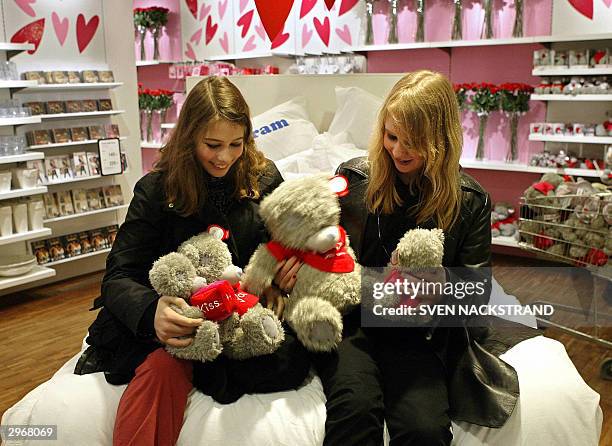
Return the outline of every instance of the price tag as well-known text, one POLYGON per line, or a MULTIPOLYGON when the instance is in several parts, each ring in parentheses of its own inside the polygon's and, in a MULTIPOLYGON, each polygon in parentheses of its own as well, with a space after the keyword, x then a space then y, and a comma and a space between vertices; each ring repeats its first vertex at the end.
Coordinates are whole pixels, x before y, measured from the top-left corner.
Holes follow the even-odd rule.
POLYGON ((100 165, 100 175, 112 175, 121 174, 123 171, 123 167, 121 161, 120 140, 117 138, 111 138, 107 139, 102 139, 98 140, 98 145, 100 165))

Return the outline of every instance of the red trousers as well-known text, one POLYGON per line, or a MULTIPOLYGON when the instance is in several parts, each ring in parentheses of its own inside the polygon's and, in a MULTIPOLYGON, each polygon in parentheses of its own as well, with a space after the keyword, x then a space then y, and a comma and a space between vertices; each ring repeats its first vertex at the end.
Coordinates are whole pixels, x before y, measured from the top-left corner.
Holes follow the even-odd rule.
POLYGON ((115 423, 113 437, 113 446, 164 446, 175 445, 178 439, 183 422, 184 414, 188 396, 193 387, 192 383, 193 371, 192 362, 175 358, 166 352, 162 347, 149 354, 146 359, 136 370, 135 376, 128 385, 120 400, 115 423))

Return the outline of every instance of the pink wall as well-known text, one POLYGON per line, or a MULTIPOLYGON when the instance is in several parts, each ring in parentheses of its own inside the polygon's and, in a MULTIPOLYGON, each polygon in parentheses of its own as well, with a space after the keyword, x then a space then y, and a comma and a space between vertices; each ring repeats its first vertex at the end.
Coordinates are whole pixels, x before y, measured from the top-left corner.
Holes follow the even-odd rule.
MULTIPOLYGON (((425 0, 425 41, 443 41, 450 40, 454 7, 451 0, 425 0)), ((523 27, 525 36, 550 35, 552 26, 552 0, 524 0, 524 18, 523 27)), ((475 40, 480 38, 482 33, 484 13, 480 1, 468 0, 463 0, 463 12, 462 16, 463 40, 475 40)), ((494 0, 493 38, 506 38, 511 37, 515 18, 514 2, 503 0, 494 0)), ((414 42, 416 31, 416 13, 414 0, 400 0, 399 4, 398 25, 398 39, 400 43, 414 42)), ((387 42, 388 28, 387 12, 389 7, 388 1, 377 1, 374 6, 374 16, 373 20, 375 44, 383 44, 387 42)))

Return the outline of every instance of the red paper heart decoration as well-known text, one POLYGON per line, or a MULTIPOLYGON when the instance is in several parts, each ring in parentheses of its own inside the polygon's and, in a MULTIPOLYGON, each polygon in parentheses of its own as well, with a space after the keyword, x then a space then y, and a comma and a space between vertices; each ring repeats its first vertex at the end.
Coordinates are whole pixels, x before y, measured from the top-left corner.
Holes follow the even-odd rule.
POLYGON ((10 42, 15 43, 29 43, 34 44, 34 50, 28 50, 28 54, 34 54, 38 48, 42 38, 44 32, 45 24, 45 19, 43 18, 26 25, 20 29, 11 37, 10 42))
POLYGON ((271 43, 271 49, 274 49, 279 47, 285 43, 291 35, 288 33, 279 33, 276 37, 271 43))
POLYGON ((358 0, 342 0, 342 2, 340 6, 339 13, 338 15, 341 16, 352 9, 358 2, 358 0))
POLYGON ((331 10, 335 2, 335 0, 324 0, 324 1, 326 5, 328 10, 331 10))
POLYGON ((579 13, 592 20, 593 18, 593 11, 594 9, 593 0, 568 0, 572 7, 578 11, 579 13))
POLYGON ((312 9, 315 5, 317 1, 318 0, 302 0, 299 17, 300 19, 307 15, 312 9))
POLYGON ((285 23, 295 0, 255 0, 256 7, 262 23, 270 40, 273 41, 283 30, 285 23))
POLYGON ((207 18, 205 35, 206 39, 205 43, 207 45, 211 42, 215 35, 218 28, 218 24, 212 24, 212 19, 210 15, 207 18))
POLYGON ((195 19, 197 19, 197 13, 198 9, 197 0, 186 0, 186 3, 189 10, 195 19))
POLYGON ((241 33, 241 37, 244 38, 248 33, 252 20, 254 14, 254 10, 250 10, 237 21, 237 25, 243 28, 241 33))
POLYGON ((324 21, 321 23, 318 18, 315 17, 313 20, 313 23, 318 35, 326 46, 329 46, 330 34, 330 21, 328 17, 325 17, 324 21))
POLYGON ((76 27, 77 41, 78 48, 80 53, 81 53, 86 49, 90 42, 93 38, 97 30, 99 23, 99 17, 96 15, 91 18, 87 23, 83 14, 79 14, 77 17, 76 27))

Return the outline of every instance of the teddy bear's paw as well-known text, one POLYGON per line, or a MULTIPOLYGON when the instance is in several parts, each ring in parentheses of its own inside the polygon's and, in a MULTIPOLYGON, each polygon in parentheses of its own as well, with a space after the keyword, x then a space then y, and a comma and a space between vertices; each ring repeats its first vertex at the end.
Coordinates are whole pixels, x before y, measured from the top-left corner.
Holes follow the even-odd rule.
POLYGON ((192 306, 182 308, 175 305, 170 305, 170 306, 173 310, 179 314, 192 319, 196 319, 203 318, 203 314, 202 312, 198 307, 192 306))
POLYGON ((236 313, 232 313, 228 318, 222 321, 219 325, 219 332, 221 343, 224 344, 230 341, 234 336, 235 332, 239 326, 240 322, 240 316, 236 313))
POLYGON ((222 351, 222 346, 219 335, 218 325, 214 321, 205 320, 197 330, 191 344, 185 347, 176 347, 166 346, 166 349, 169 353, 178 358, 203 362, 214 360, 222 351))
POLYGON ((284 332, 281 322, 271 310, 258 306, 252 308, 243 315, 241 319, 241 326, 249 343, 261 350, 262 349, 268 353, 272 353, 284 339, 284 332))
POLYGON ((299 340, 309 350, 317 352, 328 352, 336 348, 342 337, 342 318, 338 310, 327 301, 319 298, 312 297, 302 299, 296 304, 290 315, 290 323, 296 332, 299 340))

